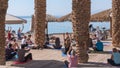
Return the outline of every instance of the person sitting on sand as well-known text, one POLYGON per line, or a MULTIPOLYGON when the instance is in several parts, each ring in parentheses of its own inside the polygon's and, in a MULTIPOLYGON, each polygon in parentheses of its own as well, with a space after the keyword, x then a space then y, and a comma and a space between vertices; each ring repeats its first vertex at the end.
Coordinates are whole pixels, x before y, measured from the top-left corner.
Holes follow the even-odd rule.
POLYGON ((16 51, 20 48, 17 42, 16 43, 16 39, 12 39, 14 40, 10 43, 13 45, 13 49, 16 51))
POLYGON ((68 68, 77 67, 78 63, 78 58, 74 49, 72 49, 72 46, 69 51, 68 53, 67 51, 68 62, 66 59, 64 62, 65 64, 68 68))
POLYGON ((65 49, 65 53, 66 55, 68 51, 71 44, 71 41, 68 33, 66 33, 66 39, 64 35, 63 34, 64 37, 64 41, 65 49))
POLYGON ((60 39, 57 37, 55 40, 55 45, 52 46, 56 49, 60 49, 62 46, 60 44, 60 39))
POLYGON ((9 60, 13 58, 16 54, 16 53, 12 47, 14 46, 11 44, 9 44, 5 51, 6 60, 9 60))
POLYGON ((33 43, 31 39, 31 35, 28 35, 28 37, 26 41, 26 42, 28 45, 28 47, 33 48, 34 47, 33 43))
POLYGON ((103 51, 103 44, 98 38, 96 45, 93 49, 96 51, 103 51))
POLYGON ((24 44, 20 47, 22 48, 18 50, 18 61, 21 62, 25 62, 29 60, 32 60, 32 53, 29 53, 25 56, 26 53, 30 51, 30 49, 27 49, 24 45, 26 44, 24 44))
POLYGON ((113 52, 110 59, 107 60, 108 63, 114 66, 120 66, 120 52, 115 48, 113 48, 113 52))
POLYGON ((25 35, 21 41, 21 44, 27 44, 27 39, 26 41, 27 37, 25 35))

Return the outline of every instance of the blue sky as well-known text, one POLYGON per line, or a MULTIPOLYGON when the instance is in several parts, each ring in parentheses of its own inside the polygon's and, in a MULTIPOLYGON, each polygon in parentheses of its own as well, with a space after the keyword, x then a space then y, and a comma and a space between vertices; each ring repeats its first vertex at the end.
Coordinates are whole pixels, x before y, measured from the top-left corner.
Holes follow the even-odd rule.
MULTIPOLYGON (((9 0, 9 5, 7 13, 19 16, 23 16, 32 15, 34 12, 34 0, 9 0)), ((47 6, 46 11, 47 9, 46 13, 49 14, 57 16, 62 16, 67 14, 71 12, 72 10, 72 0, 47 0, 47 6)), ((95 13, 105 10, 111 8, 112 2, 112 0, 91 0, 91 12, 92 14, 95 13)))

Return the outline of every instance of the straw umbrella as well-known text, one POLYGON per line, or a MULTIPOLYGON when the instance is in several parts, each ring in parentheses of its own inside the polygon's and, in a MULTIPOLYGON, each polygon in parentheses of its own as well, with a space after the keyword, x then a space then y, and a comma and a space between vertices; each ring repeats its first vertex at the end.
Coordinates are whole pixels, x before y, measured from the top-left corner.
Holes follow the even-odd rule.
POLYGON ((120 47, 120 7, 119 9, 120 5, 120 0, 112 0, 112 28, 113 26, 112 33, 112 42, 113 46, 118 47, 120 47))
MULTIPOLYGON (((109 19, 110 15, 111 9, 107 9, 109 10, 105 10, 92 15, 91 16, 91 22, 105 22, 106 20, 106 22, 110 21, 110 17, 109 19)), ((58 21, 71 21, 72 18, 71 17, 72 13, 70 13, 66 15, 61 17, 61 18, 58 19, 58 21)))
MULTIPOLYGON (((107 9, 109 10, 105 10, 92 15, 91 16, 91 22, 109 22, 110 20, 110 34, 112 37, 112 21, 111 16, 112 18, 111 14, 111 12, 112 14, 111 9, 107 9)), ((61 17, 62 18, 60 18, 57 20, 61 22, 66 21, 71 21, 71 15, 73 14, 70 13, 66 15, 61 17)))
POLYGON ((87 46, 87 44, 89 36, 88 26, 90 19, 90 0, 72 0, 72 16, 73 30, 74 38, 76 41, 76 46, 77 50, 76 50, 78 57, 78 62, 88 62, 87 46))
MULTIPOLYGON (((106 22, 110 21, 110 17, 111 9, 107 9, 109 10, 105 10, 92 15, 91 16, 91 22, 106 22)), ((61 18, 58 19, 58 21, 71 21, 72 18, 71 17, 72 13, 70 13, 66 15, 61 17, 61 18)))
POLYGON ((56 17, 49 14, 46 14, 46 21, 49 22, 56 22, 57 20, 57 18, 56 17))
POLYGON ((105 10, 92 15, 91 16, 91 22, 106 22, 110 21, 110 15, 111 9, 107 9, 109 10, 105 10))
POLYGON ((8 0, 0 0, 0 51, 1 49, 0 54, 0 65, 5 65, 5 31, 4 33, 5 29, 5 16, 7 11, 8 5, 8 0))
POLYGON ((58 17, 58 22, 69 21, 71 21, 72 17, 71 18, 72 14, 70 13, 66 15, 59 18, 58 17))
POLYGON ((35 0, 35 27, 36 25, 35 30, 35 41, 36 45, 37 45, 42 48, 44 47, 43 44, 44 46, 45 38, 45 29, 46 15, 46 0, 35 0))

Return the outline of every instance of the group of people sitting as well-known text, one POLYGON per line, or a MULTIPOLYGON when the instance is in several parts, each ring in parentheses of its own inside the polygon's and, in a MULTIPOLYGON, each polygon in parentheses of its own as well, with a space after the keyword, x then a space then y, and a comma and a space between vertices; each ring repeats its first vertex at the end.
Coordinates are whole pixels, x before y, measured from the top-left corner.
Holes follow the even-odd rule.
POLYGON ((100 40, 95 36, 97 35, 90 35, 93 36, 89 38, 89 48, 91 48, 95 51, 103 51, 104 47, 103 42, 100 41, 102 40, 100 40))
MULTIPOLYGON (((34 48, 33 43, 31 40, 31 35, 25 36, 22 38, 21 38, 21 34, 19 33, 18 35, 18 39, 23 39, 21 41, 21 45, 17 45, 19 44, 17 43, 15 38, 12 38, 11 40, 10 36, 9 38, 8 36, 9 40, 10 41, 6 42, 6 50, 5 57, 6 55, 6 60, 9 60, 13 58, 17 55, 18 57, 17 56, 17 61, 21 62, 25 62, 29 60, 32 60, 32 54, 30 53, 25 56, 25 53, 29 52, 31 48, 34 48)), ((77 67, 78 61, 77 62, 78 58, 76 54, 76 44, 75 40, 70 37, 68 32, 67 34, 66 32, 66 38, 64 34, 63 37, 64 35, 64 44, 62 47, 60 44, 60 38, 56 37, 58 38, 55 38, 55 45, 52 46, 56 49, 58 49, 62 48, 62 52, 68 56, 68 62, 66 59, 64 63, 65 63, 67 67, 71 68, 72 67, 77 67)), ((93 35, 92 38, 89 38, 89 42, 87 43, 89 43, 89 47, 91 47, 96 51, 103 51, 104 47, 102 42, 95 36, 97 35, 93 35)), ((113 48, 113 51, 111 59, 108 59, 108 63, 110 63, 112 65, 120 65, 120 52, 115 48, 113 48)), ((18 31, 20 32, 20 30, 18 31)), ((7 35, 9 36, 9 34, 7 35)))
POLYGON ((89 33, 96 34, 96 35, 98 38, 98 39, 102 40, 106 40, 110 34, 108 30, 107 31, 105 27, 104 26, 101 30, 98 25, 95 29, 92 25, 91 23, 89 26, 89 33))
POLYGON ((69 68, 73 67, 77 67, 78 63, 78 57, 76 53, 76 44, 73 43, 69 48, 69 50, 64 52, 68 52, 67 53, 68 60, 66 60, 64 61, 65 65, 69 68))
POLYGON ((17 43, 16 38, 12 38, 11 40, 7 41, 6 42, 5 50, 6 49, 5 51, 6 61, 8 60, 15 59, 19 62, 25 62, 29 60, 32 60, 32 54, 30 53, 29 52, 26 56, 25 54, 30 51, 30 49, 33 47, 31 46, 33 43, 31 40, 31 35, 28 35, 28 37, 26 36, 25 35, 23 39, 22 37, 21 43, 19 45, 18 42, 17 43))
MULTIPOLYGON (((68 59, 69 60, 65 60, 64 62, 66 66, 70 68, 73 67, 77 67, 78 63, 78 56, 76 54, 76 44, 75 40, 71 40, 68 33, 66 33, 66 37, 64 41, 64 46, 65 44, 64 48, 65 46, 65 50, 62 51, 63 53, 67 55, 68 59)), ((120 66, 120 51, 115 48, 113 48, 113 52, 111 57, 112 58, 108 59, 108 63, 112 64, 110 65, 120 66)), ((94 51, 101 51, 101 53, 104 49, 103 41, 102 43, 99 39, 95 38, 96 36, 94 38, 90 38, 91 41, 88 42, 93 44, 90 46, 91 47, 92 47, 94 51), (95 41, 97 42, 93 43, 94 41, 92 40, 97 40, 95 41)))

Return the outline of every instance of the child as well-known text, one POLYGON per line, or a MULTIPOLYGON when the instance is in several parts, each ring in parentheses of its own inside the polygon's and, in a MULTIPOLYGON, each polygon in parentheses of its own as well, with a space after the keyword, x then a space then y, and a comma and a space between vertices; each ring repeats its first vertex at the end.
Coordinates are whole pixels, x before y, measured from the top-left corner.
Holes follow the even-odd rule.
POLYGON ((75 50, 72 49, 69 53, 67 53, 68 58, 68 62, 67 60, 64 61, 65 65, 69 68, 73 67, 77 67, 78 63, 77 59, 78 61, 77 57, 78 58, 76 54, 75 50))

